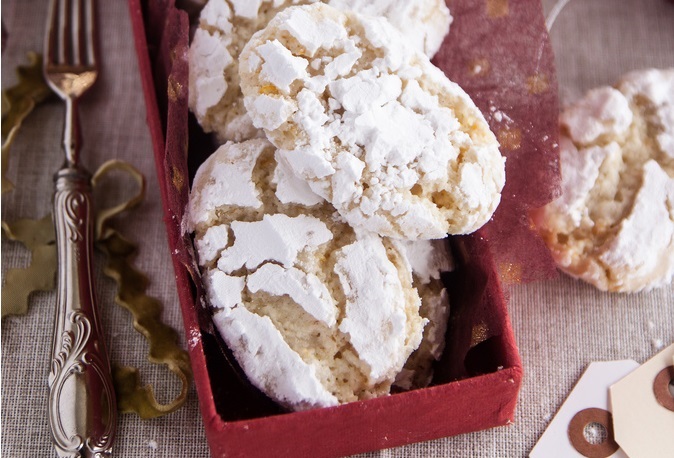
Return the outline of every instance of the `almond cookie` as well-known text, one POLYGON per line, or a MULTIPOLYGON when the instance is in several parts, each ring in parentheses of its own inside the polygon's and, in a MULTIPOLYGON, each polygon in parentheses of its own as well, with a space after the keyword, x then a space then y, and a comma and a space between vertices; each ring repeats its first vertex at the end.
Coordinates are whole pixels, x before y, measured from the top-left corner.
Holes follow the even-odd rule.
MULTIPOLYGON (((239 141, 255 137, 261 134, 253 125, 244 108, 239 84, 238 67, 239 55, 243 47, 254 33, 263 28, 276 13, 291 5, 312 3, 317 0, 209 0, 201 12, 198 27, 193 38, 189 53, 190 68, 189 77, 189 102, 190 108, 205 131, 215 132, 222 143, 228 140, 239 141)), ((351 9, 373 16, 384 16, 403 33, 412 45, 431 56, 438 50, 449 28, 452 18, 443 0, 325 0, 339 9, 351 9)))
POLYGON ((536 213, 535 221, 560 268, 571 275, 589 282, 601 290, 631 292, 662 286, 670 282, 674 273, 674 69, 661 70, 652 69, 628 73, 615 87, 602 87, 589 91, 586 96, 564 112, 560 119, 562 133, 560 143, 563 195, 536 213))
POLYGON ((341 11, 320 3, 307 6, 288 8, 277 15, 264 29, 253 36, 242 52, 239 69, 245 104, 255 126, 264 129, 268 137, 279 149, 279 161, 284 163, 317 194, 332 203, 351 226, 386 236, 410 240, 444 238, 447 233, 460 234, 473 232, 488 221, 498 204, 505 179, 504 164, 497 142, 482 114, 465 92, 431 64, 427 57, 407 44, 405 38, 384 20, 341 11))
POLYGON ((419 315, 420 300, 414 285, 407 258, 393 242, 369 233, 357 233, 341 220, 332 207, 313 194, 304 195, 306 185, 275 165, 273 146, 263 139, 254 139, 239 144, 229 143, 219 148, 199 169, 194 180, 188 212, 189 229, 195 231, 195 243, 210 304, 216 309, 212 319, 251 383, 285 407, 296 410, 327 406, 386 394, 411 353, 419 346, 426 320, 419 315))

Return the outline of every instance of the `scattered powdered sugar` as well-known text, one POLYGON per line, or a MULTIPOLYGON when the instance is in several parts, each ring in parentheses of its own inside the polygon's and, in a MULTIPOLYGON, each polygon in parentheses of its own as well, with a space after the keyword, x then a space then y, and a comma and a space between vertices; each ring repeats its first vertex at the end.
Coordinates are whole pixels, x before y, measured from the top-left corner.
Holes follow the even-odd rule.
POLYGON ((195 328, 191 328, 189 332, 188 339, 188 346, 190 349, 194 349, 198 344, 201 339, 201 334, 199 329, 195 328))
POLYGON ((153 440, 148 440, 147 443, 148 448, 153 451, 153 452, 158 450, 158 445, 157 441, 153 440))
POLYGON ((661 350, 664 346, 664 343, 662 339, 657 338, 653 338, 652 340, 651 338, 651 345, 654 350, 657 351, 661 350))
POLYGON ((493 120, 499 123, 513 124, 512 118, 502 110, 498 110, 495 106, 491 105, 489 108, 489 112, 493 120))

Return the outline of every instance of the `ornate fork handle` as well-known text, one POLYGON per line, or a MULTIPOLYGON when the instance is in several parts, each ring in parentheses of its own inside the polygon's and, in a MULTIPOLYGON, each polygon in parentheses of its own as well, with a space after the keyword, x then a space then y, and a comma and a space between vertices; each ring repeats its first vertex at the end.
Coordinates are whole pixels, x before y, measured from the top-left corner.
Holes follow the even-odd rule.
POLYGON ((110 365, 97 313, 92 271, 93 235, 93 211, 90 174, 81 167, 67 165, 55 174, 54 216, 59 266, 58 291, 49 386, 49 420, 56 449, 59 457, 95 457, 100 458, 110 456, 116 421, 116 399, 110 373, 110 365))

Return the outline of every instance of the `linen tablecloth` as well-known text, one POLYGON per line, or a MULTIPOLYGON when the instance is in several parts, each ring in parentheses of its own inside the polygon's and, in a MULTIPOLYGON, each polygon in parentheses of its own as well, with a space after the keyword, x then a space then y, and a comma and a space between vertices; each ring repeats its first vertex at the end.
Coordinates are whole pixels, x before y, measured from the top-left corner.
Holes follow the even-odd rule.
MULTIPOLYGON (((585 284, 563 276, 555 280, 512 287, 509 308, 526 373, 514 425, 362 455, 366 457, 509 457, 526 456, 589 362, 600 360, 633 359, 642 363, 674 339, 674 286, 633 295, 603 293, 585 284)), ((115 226, 142 247, 135 264, 148 273, 152 283, 149 292, 165 302, 164 320, 182 333, 182 324, 162 217, 162 212, 126 0, 99 1, 102 71, 94 90, 83 99, 81 107, 84 138, 83 162, 92 170, 111 157, 128 161, 141 170, 148 179, 147 197, 141 207, 119 218, 115 226)), ((674 67, 674 3, 664 0, 572 0, 558 17, 552 29, 562 104, 568 103, 592 87, 614 83, 623 74, 633 69, 674 67)), ((2 323, 2 448, 4 456, 54 457, 46 417, 47 385, 55 293, 34 293, 27 316, 5 318, 2 323)), ((60 147, 63 105, 55 101, 42 105, 29 117, 13 147, 8 177, 18 185, 16 190, 2 197, 2 220, 42 217, 50 211, 52 174, 62 162, 60 147)), ((114 456, 124 457, 201 457, 209 454, 195 392, 192 386, 187 403, 178 413, 145 422, 134 415, 120 415, 114 456)), ((141 367, 144 381, 154 384, 161 400, 168 401, 180 388, 173 375, 144 361, 148 346, 130 327, 130 315, 113 303, 114 284, 100 272, 101 258, 97 257, 96 283, 112 361, 141 367)), ((2 58, 2 88, 15 83, 14 67, 26 63, 27 51, 41 51, 47 7, 45 0, 2 0, 2 21, 9 35, 2 58)), ((2 240, 2 272, 26 265, 29 253, 17 244, 2 240)), ((547 14, 556 0, 542 0, 547 14)), ((108 195, 114 201, 115 190, 108 195)))

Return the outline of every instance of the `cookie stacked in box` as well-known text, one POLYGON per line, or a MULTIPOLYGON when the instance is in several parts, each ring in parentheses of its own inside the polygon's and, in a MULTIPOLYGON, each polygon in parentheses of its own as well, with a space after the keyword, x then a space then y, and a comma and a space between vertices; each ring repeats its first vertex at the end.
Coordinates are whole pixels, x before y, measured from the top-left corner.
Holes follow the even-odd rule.
POLYGON ((252 384, 283 406, 297 411, 386 395, 394 385, 405 390, 430 384, 433 363, 442 353, 449 310, 448 296, 439 275, 452 267, 445 235, 471 233, 488 221, 498 205, 504 182, 504 160, 486 121, 468 95, 428 61, 446 33, 452 18, 442 0, 331 1, 327 3, 302 1, 209 1, 203 10, 190 50, 190 107, 203 127, 224 143, 202 165, 195 176, 188 211, 188 227, 194 238, 215 325, 252 384))

